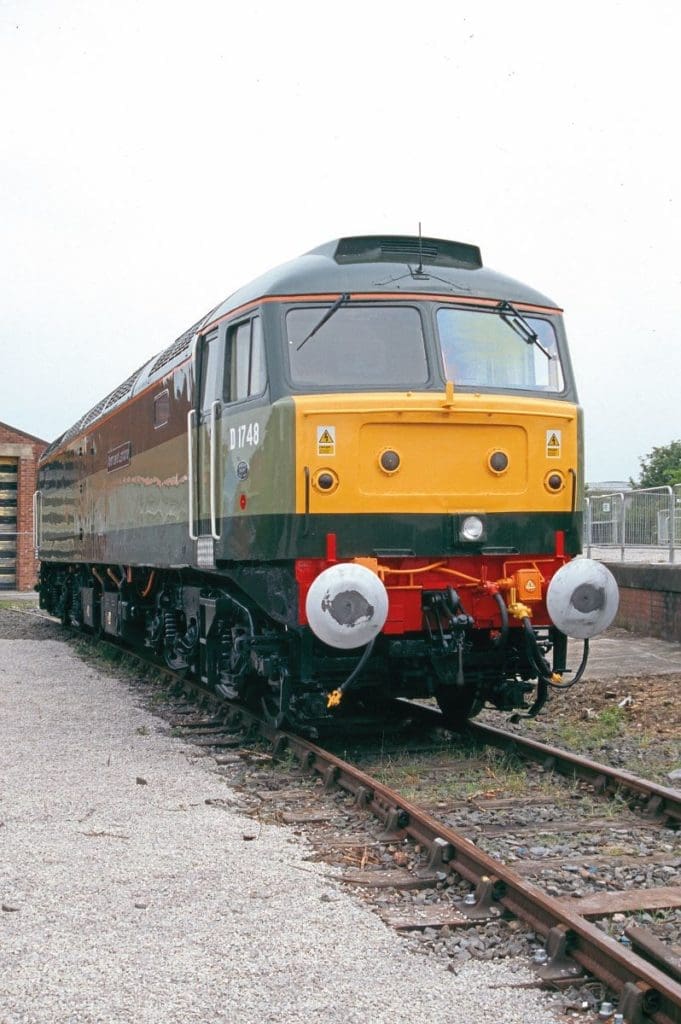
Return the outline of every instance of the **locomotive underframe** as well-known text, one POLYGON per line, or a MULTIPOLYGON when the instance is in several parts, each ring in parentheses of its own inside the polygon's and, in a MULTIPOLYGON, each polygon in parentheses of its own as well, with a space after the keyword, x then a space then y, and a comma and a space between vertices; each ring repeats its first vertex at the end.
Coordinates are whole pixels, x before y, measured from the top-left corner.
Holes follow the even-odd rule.
MULTIPOLYGON (((538 675, 538 660, 547 672, 562 673, 566 669, 567 638, 552 625, 530 629, 531 642, 522 624, 499 629, 479 626, 465 611, 451 587, 423 591, 423 630, 378 636, 357 678, 351 678, 364 651, 332 649, 317 639, 307 625, 284 625, 238 584, 231 574, 119 566, 42 563, 40 585, 40 606, 69 626, 118 639, 130 647, 150 651, 174 671, 191 674, 225 696, 261 707, 275 725, 286 723, 309 732, 349 714, 373 714, 393 698, 435 697, 453 726, 476 714, 486 702, 503 711, 519 709, 536 713, 545 698, 538 675), (343 703, 335 709, 329 695, 343 689, 343 703), (537 695, 531 706, 526 702, 537 685, 537 695), (545 659, 552 653, 551 669, 545 659)), ((268 591, 269 605, 275 608, 296 597, 293 564, 259 580, 259 592, 268 591)))

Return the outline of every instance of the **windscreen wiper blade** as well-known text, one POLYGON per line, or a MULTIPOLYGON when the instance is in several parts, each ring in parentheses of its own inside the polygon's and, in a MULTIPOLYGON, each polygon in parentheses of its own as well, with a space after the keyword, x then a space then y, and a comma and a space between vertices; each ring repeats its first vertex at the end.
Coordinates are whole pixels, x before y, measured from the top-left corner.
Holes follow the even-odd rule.
POLYGON ((329 309, 325 313, 316 325, 298 345, 295 351, 299 351, 320 329, 340 307, 340 306, 349 301, 350 297, 350 293, 342 293, 329 309))
POLYGON ((530 325, 509 301, 503 301, 495 308, 503 320, 528 344, 535 344, 549 360, 555 357, 548 351, 540 341, 537 334, 530 325))

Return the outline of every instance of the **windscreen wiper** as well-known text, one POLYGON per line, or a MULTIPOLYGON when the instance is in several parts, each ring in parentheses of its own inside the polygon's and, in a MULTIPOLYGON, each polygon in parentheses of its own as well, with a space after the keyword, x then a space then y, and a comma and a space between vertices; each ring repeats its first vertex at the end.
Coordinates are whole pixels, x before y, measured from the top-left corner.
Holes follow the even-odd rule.
POLYGON ((350 293, 342 293, 329 309, 325 313, 316 325, 298 345, 296 351, 300 351, 307 341, 311 339, 339 308, 350 299, 350 293))
POLYGON ((502 301, 496 308, 496 310, 504 321, 528 344, 534 344, 541 350, 548 360, 555 358, 544 346, 540 341, 537 334, 530 325, 509 301, 502 301))

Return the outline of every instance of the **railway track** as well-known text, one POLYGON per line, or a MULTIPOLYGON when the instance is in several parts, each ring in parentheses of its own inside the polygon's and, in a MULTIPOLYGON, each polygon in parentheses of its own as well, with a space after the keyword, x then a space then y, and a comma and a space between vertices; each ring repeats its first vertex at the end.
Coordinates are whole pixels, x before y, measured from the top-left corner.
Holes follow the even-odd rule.
MULTIPOLYGON (((545 770, 559 773, 568 777, 582 780, 591 785, 596 793, 618 798, 652 819, 676 827, 681 823, 681 791, 660 785, 626 771, 614 768, 554 746, 535 741, 527 737, 473 720, 468 724, 468 731, 477 741, 541 765, 545 770)), ((441 713, 433 708, 424 708, 422 714, 424 722, 430 722, 436 728, 441 719, 441 713)))
MULTIPOLYGON (((545 940, 545 953, 539 948, 535 956, 538 977, 546 984, 559 987, 574 983, 588 971, 617 996, 618 1010, 625 1022, 681 1023, 681 991, 679 957, 642 928, 630 927, 622 942, 605 934, 591 919, 681 906, 681 884, 605 891, 577 899, 549 895, 531 879, 528 870, 517 870, 486 852, 466 831, 453 827, 362 768, 300 736, 272 728, 241 707, 224 704, 206 728, 218 729, 221 714, 228 730, 237 727, 266 738, 271 745, 273 759, 292 758, 321 781, 315 792, 340 793, 347 818, 348 798, 360 814, 372 814, 379 824, 378 839, 353 837, 341 843, 345 850, 364 849, 367 865, 343 872, 342 882, 360 889, 439 889, 453 875, 467 881, 473 893, 457 901, 448 899, 402 912, 388 909, 383 915, 387 923, 403 931, 439 928, 463 928, 510 914, 519 919, 545 940), (399 846, 407 841, 419 856, 402 853, 401 861, 409 860, 409 868, 373 865, 365 853, 373 844, 399 846)), ((681 818, 681 793, 630 774, 497 728, 474 724, 471 732, 477 744, 492 746, 540 765, 544 772, 556 772, 581 781, 598 798, 617 797, 619 804, 636 812, 636 827, 657 830, 665 827, 673 836, 681 818)), ((291 825, 315 827, 329 819, 328 812, 310 810, 308 804, 304 810, 284 811, 282 820, 291 825)), ((408 709, 423 725, 437 726, 440 713, 429 708, 408 709)), ((592 826, 571 819, 560 827, 568 831, 592 826)), ((213 731, 202 739, 208 746, 220 741, 213 731)), ((282 800, 290 806, 292 794, 285 789, 282 800)), ((273 792, 270 811, 278 796, 273 792)))
MULTIPOLYGON (((341 881, 360 890, 438 892, 439 900, 403 908, 387 905, 382 915, 388 924, 404 932, 442 928, 452 932, 511 915, 543 939, 543 948, 535 949, 535 965, 540 983, 560 988, 578 983, 587 973, 600 980, 615 997, 623 1021, 635 1023, 681 1024, 681 958, 646 929, 630 925, 619 941, 599 928, 592 919, 681 906, 681 886, 676 873, 673 885, 611 889, 576 899, 550 894, 532 879, 532 872, 482 848, 479 832, 492 835, 495 827, 478 827, 478 836, 465 820, 457 828, 362 768, 300 736, 274 729, 248 710, 221 699, 192 682, 168 673, 177 692, 198 699, 210 712, 176 717, 175 728, 192 742, 215 751, 218 765, 228 766, 240 757, 230 751, 243 746, 245 739, 262 738, 271 746, 266 762, 291 761, 319 779, 312 791, 341 799, 346 821, 373 816, 379 830, 372 838, 352 836, 340 842, 345 851, 364 849, 358 866, 342 872, 341 881), (396 868, 366 854, 372 845, 399 851, 396 868), (463 880, 467 893, 450 885, 453 878, 463 880)), ((538 765, 544 774, 557 773, 586 786, 596 799, 612 798, 636 814, 637 827, 668 830, 675 837, 681 815, 681 793, 627 773, 504 730, 474 723, 469 734, 480 749, 490 746, 538 765)), ((420 705, 405 704, 404 714, 426 732, 441 725, 439 711, 420 705)), ((307 808, 282 814, 288 825, 313 826, 329 818, 327 812, 307 808)), ((564 831, 592 826, 568 819, 559 826, 564 831)), ((610 1005, 606 999, 601 1006, 601 1019, 607 1018, 610 1005)), ((271 814, 278 798, 276 790, 269 804, 271 814)), ((514 829, 497 826, 497 835, 514 829)), ((428 740, 419 740, 427 755, 428 740)))

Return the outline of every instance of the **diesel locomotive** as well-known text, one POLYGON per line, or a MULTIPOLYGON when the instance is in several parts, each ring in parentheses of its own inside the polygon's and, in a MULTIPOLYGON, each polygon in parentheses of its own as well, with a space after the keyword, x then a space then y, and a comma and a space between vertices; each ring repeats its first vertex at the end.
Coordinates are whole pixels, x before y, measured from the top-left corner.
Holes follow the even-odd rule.
POLYGON ((560 309, 540 293, 484 267, 476 245, 423 237, 365 236, 336 239, 276 268, 235 293, 148 361, 48 447, 41 462, 35 503, 40 605, 65 623, 150 650, 177 672, 191 673, 220 693, 261 707, 271 722, 311 731, 344 715, 377 713, 395 697, 435 697, 452 726, 474 715, 486 703, 502 711, 539 712, 551 687, 566 685, 576 673, 567 664, 567 634, 578 637, 587 639, 610 624, 617 607, 616 584, 604 567, 579 557, 583 498, 582 423, 560 309))

